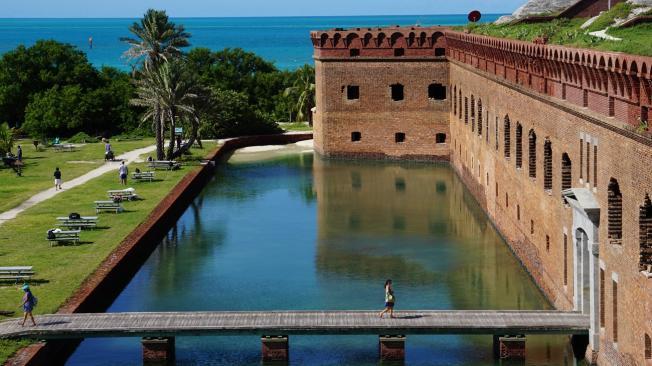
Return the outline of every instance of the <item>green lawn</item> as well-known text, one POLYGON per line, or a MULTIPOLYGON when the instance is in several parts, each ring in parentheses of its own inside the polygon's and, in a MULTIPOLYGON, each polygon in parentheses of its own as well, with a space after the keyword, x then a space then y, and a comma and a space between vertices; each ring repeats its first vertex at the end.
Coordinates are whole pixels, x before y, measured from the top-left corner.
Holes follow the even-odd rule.
POLYGON ((279 127, 288 132, 291 131, 312 131, 312 126, 305 122, 293 122, 289 123, 279 123, 279 127))
POLYGON ((590 48, 608 51, 624 52, 634 54, 652 56, 652 24, 648 23, 626 28, 610 28, 606 33, 615 37, 622 38, 622 41, 610 41, 588 35, 588 32, 601 30, 612 24, 615 18, 620 18, 629 13, 632 5, 625 3, 619 3, 609 11, 604 13, 586 30, 579 27, 588 19, 563 19, 546 22, 527 24, 509 24, 497 25, 489 23, 475 24, 455 28, 459 30, 467 30, 472 33, 525 41, 531 41, 542 36, 548 37, 548 43, 583 48, 590 48))
MULTIPOLYGON (((53 172, 56 167, 61 168, 65 189, 65 182, 82 175, 104 163, 104 143, 92 143, 81 146, 73 152, 56 152, 51 147, 37 151, 29 140, 20 140, 14 146, 21 145, 23 152, 23 161, 25 165, 22 171, 22 176, 18 177, 13 170, 5 167, 0 168, 0 213, 17 206, 28 198, 37 193, 53 186, 53 172)), ((152 145, 155 139, 147 138, 142 140, 120 141, 111 141, 112 149, 119 155, 128 151, 152 145)))
MULTIPOLYGON (((204 143, 204 149, 192 149, 193 158, 186 160, 181 170, 173 171, 156 171, 156 182, 130 182, 129 186, 134 187, 142 200, 122 203, 126 211, 119 214, 105 213, 99 214, 98 229, 82 231, 81 236, 82 244, 50 247, 45 237, 47 230, 56 226, 56 217, 75 212, 85 215, 95 215, 93 200, 106 199, 106 190, 120 188, 114 173, 110 172, 83 185, 66 191, 25 211, 16 218, 0 226, 0 266, 25 265, 33 265, 37 275, 32 280, 33 292, 40 299, 34 314, 55 312, 83 281, 132 230, 140 224, 160 201, 188 172, 198 168, 199 160, 216 147, 215 143, 204 143)), ((17 316, 22 314, 17 307, 22 296, 19 287, 5 284, 0 287, 0 310, 15 310, 17 316)), ((0 365, 15 351, 26 344, 26 342, 0 341, 0 365)), ((137 167, 146 171, 144 164, 132 164, 131 172, 137 167)))

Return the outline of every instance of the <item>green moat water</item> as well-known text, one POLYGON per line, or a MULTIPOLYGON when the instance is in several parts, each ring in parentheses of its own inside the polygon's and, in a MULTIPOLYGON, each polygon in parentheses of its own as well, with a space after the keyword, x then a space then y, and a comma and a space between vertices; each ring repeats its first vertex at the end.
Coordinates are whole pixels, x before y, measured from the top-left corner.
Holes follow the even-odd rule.
MULTIPOLYGON (((225 164, 220 167, 214 179, 191 205, 108 311, 141 311, 355 309, 381 309, 384 301, 383 284, 386 278, 393 278, 398 309, 550 309, 549 305, 462 183, 448 165, 321 160, 310 152, 237 153, 225 164)), ((295 336, 290 339, 291 365, 378 365, 377 336, 295 336)), ((491 352, 492 336, 407 336, 406 365, 494 365, 491 352)), ((252 337, 181 337, 176 342, 178 365, 260 365, 260 339, 252 337)), ((68 365, 129 365, 141 363, 140 339, 86 339, 69 361, 68 365)), ((572 352, 565 336, 528 336, 526 365, 574 365, 572 352)))

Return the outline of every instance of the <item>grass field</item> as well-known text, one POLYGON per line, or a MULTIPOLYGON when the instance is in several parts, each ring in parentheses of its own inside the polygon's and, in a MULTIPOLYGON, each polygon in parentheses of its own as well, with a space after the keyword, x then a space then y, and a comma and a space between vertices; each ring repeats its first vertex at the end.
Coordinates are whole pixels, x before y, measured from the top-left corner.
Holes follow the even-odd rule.
MULTIPOLYGON (((18 177, 12 169, 4 167, 0 168, 0 213, 17 206, 28 198, 37 193, 53 186, 53 173, 56 167, 61 168, 65 189, 65 182, 82 175, 98 167, 104 163, 104 143, 92 143, 81 146, 72 152, 57 152, 51 148, 47 148, 37 151, 29 140, 19 140, 16 145, 22 145, 24 166, 22 172, 22 176, 18 177)), ((121 141, 111 141, 112 148, 118 155, 128 151, 152 145, 154 144, 154 139, 148 138, 143 140, 121 141)))
POLYGON ((612 24, 615 18, 622 18, 630 12, 632 5, 625 3, 619 3, 609 11, 605 12, 593 23, 586 30, 579 27, 588 19, 572 19, 554 20, 549 22, 495 25, 490 23, 476 24, 456 28, 460 30, 467 30, 472 33, 525 41, 532 41, 538 37, 547 37, 550 44, 564 45, 583 48, 591 48, 606 51, 624 52, 634 54, 652 56, 652 24, 640 24, 636 26, 625 28, 609 28, 607 34, 622 39, 622 41, 610 41, 589 35, 588 32, 602 30, 612 24))
POLYGON ((292 122, 290 123, 279 123, 279 127, 286 131, 312 131, 312 126, 308 125, 308 123, 304 122, 292 122))
MULTIPOLYGON (((141 200, 122 203, 126 211, 118 214, 108 213, 99 214, 98 229, 81 232, 82 243, 78 245, 57 246, 51 247, 46 240, 46 231, 56 226, 56 216, 65 216, 72 212, 77 212, 83 215, 95 215, 93 200, 106 199, 106 191, 110 189, 120 189, 113 172, 108 173, 85 184, 71 189, 29 209, 16 218, 0 226, 0 266, 31 265, 37 273, 31 282, 35 296, 39 297, 39 303, 35 310, 35 314, 55 312, 83 281, 132 230, 140 224, 160 201, 191 169, 198 169, 199 160, 216 147, 215 143, 204 142, 204 149, 192 149, 193 157, 187 158, 182 169, 175 171, 156 171, 156 180, 152 182, 130 182, 129 186, 134 187, 141 200)), ((16 316, 21 315, 18 307, 22 294, 18 286, 4 284, 0 289, 0 310, 16 310, 16 316)), ((0 364, 27 342, 0 341, 0 364)), ((135 168, 146 170, 143 163, 130 165, 132 173, 135 168)))

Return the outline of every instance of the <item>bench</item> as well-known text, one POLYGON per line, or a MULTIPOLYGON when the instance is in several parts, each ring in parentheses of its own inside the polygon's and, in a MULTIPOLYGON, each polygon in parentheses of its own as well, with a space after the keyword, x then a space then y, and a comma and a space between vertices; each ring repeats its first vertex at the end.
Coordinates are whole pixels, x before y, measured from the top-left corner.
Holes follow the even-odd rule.
POLYGON ((13 280, 16 284, 20 280, 29 280, 34 275, 33 266, 13 266, 11 267, 0 267, 0 281, 4 281, 13 280))
POLYGON ((97 225, 98 216, 84 216, 77 219, 72 219, 68 217, 56 217, 59 222, 60 226, 71 228, 81 229, 86 228, 95 228, 97 225))
POLYGON ((175 170, 180 168, 181 164, 175 161, 158 161, 154 160, 156 161, 149 161, 148 163, 148 167, 154 169, 158 169, 175 170))
POLYGON ((137 181, 141 181, 148 180, 149 182, 153 181, 154 177, 154 171, 146 171, 144 172, 134 172, 132 175, 133 179, 137 181))
POLYGON ((134 200, 138 198, 133 188, 127 188, 129 189, 119 190, 111 190, 107 191, 108 197, 109 199, 116 200, 134 200))
POLYGON ((95 205, 96 213, 99 213, 103 211, 113 211, 117 213, 121 212, 123 209, 120 203, 119 202, 109 201, 94 201, 95 205))
POLYGON ((54 144, 52 145, 56 152, 57 151, 64 151, 66 150, 70 151, 74 151, 75 147, 75 145, 71 144, 54 144))
POLYGON ((69 231, 52 231, 53 236, 49 236, 50 230, 48 233, 47 240, 50 242, 51 246, 55 243, 59 244, 60 243, 72 243, 79 242, 80 238, 79 237, 80 230, 71 230, 69 231))

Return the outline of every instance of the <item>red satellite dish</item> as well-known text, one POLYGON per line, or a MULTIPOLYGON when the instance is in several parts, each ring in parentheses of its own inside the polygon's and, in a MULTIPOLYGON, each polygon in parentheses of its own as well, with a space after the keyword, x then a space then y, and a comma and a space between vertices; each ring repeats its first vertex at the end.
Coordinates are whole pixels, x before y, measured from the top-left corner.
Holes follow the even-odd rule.
POLYGON ((480 20, 481 18, 481 13, 477 10, 472 10, 468 15, 468 20, 471 22, 476 22, 480 20))

